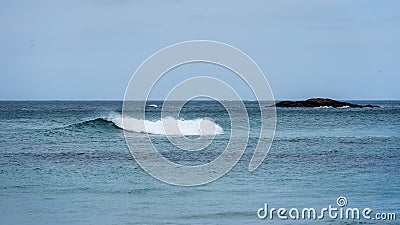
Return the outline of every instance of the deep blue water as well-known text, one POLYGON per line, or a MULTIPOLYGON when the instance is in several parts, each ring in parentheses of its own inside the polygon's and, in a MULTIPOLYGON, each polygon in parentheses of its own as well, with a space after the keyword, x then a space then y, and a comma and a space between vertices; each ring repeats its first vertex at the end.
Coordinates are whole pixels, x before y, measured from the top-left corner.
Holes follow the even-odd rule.
MULTIPOLYGON (((376 104, 382 108, 343 109, 323 108, 277 108, 277 127, 275 139, 266 160, 256 171, 249 172, 248 167, 258 135, 259 123, 258 102, 246 102, 252 127, 248 148, 239 163, 226 175, 212 183, 195 187, 181 187, 162 183, 144 172, 132 157, 125 141, 123 132, 113 120, 121 114, 121 102, 101 101, 64 102, 60 101, 36 102, 0 102, 0 224, 245 224, 309 224, 315 222, 311 220, 287 221, 278 218, 262 220, 257 217, 257 210, 266 203, 272 207, 296 208, 313 207, 318 209, 332 205, 336 206, 336 199, 340 196, 346 196, 349 207, 370 208, 375 212, 395 212, 400 218, 400 101, 354 101, 359 104, 376 104)), ((229 138, 230 123, 227 113, 218 103, 202 101, 186 105, 182 111, 182 118, 188 120, 209 117, 224 129, 224 134, 218 135, 206 154, 196 153, 195 158, 186 152, 181 154, 168 144, 167 137, 160 135, 150 135, 165 157, 190 164, 203 163, 219 154, 229 138)), ((399 218, 395 221, 359 220, 335 220, 327 218, 316 222, 324 224, 398 224, 399 218)), ((156 120, 161 108, 148 108, 148 120, 156 120)), ((163 102, 152 102, 160 106, 163 102)))

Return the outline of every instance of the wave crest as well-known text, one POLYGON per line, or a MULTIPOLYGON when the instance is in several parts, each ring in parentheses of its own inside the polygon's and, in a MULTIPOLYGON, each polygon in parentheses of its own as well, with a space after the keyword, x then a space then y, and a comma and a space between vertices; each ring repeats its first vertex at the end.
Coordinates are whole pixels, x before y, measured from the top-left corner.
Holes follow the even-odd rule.
POLYGON ((210 119, 206 118, 202 118, 190 120, 174 119, 176 118, 167 117, 157 121, 141 120, 134 118, 127 117, 123 118, 119 116, 117 117, 113 117, 105 118, 106 120, 111 122, 118 127, 127 131, 160 135, 176 135, 193 136, 191 135, 199 136, 214 135, 223 134, 223 130, 220 126, 210 119), (124 123, 121 121, 124 120, 124 123))

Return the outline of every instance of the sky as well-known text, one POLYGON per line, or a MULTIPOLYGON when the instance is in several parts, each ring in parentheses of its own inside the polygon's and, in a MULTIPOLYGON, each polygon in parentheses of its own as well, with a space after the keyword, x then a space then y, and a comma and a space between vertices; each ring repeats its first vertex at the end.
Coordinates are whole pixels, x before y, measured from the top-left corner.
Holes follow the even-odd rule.
MULTIPOLYGON (((395 0, 375 1, 330 0, 318 1, 186 1, 180 0, 168 1, 91 0, 83 1, 0 1, 0 100, 122 100, 129 80, 141 63, 160 49, 179 42, 193 40, 213 40, 229 44, 243 51, 255 61, 264 73, 276 99, 305 99, 311 97, 328 97, 338 99, 400 99, 400 63, 400 1, 395 0)), ((176 76, 213 75, 212 72, 225 73, 218 70, 189 66, 170 73, 152 94, 151 98, 160 99, 171 83, 177 81, 176 76)), ((236 82, 238 92, 246 98, 252 99, 245 87, 236 82)))

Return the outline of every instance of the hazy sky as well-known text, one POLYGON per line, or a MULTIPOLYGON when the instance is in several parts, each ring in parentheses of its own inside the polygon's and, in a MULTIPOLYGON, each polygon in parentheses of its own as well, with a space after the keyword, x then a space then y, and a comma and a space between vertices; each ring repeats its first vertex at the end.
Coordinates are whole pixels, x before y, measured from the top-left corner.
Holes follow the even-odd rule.
MULTIPOLYGON (((237 47, 253 58, 266 75, 276 99, 300 99, 319 96, 343 99, 400 99, 400 1, 341 1, 337 0, 301 1, 228 1, 131 1, 127 0, 57 1, 18 1, 0 1, 0 99, 5 100, 33 99, 37 100, 50 99, 122 99, 129 80, 135 70, 145 59, 158 50, 174 43, 195 39, 204 39, 220 41, 237 47)), ((181 71, 197 73, 189 69, 181 71)), ((160 90, 169 86, 160 85, 160 90)))

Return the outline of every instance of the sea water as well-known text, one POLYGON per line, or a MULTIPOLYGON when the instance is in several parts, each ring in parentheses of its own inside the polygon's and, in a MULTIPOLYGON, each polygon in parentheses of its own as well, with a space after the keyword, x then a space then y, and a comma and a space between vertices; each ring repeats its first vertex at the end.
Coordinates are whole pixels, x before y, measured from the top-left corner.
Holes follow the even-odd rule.
POLYGON ((282 224, 311 223, 334 224, 398 224, 400 218, 394 221, 332 219, 328 217, 320 220, 283 220, 274 215, 273 219, 259 219, 256 212, 267 203, 269 207, 288 209, 310 207, 318 209, 331 205, 337 207, 336 199, 340 196, 346 197, 349 207, 370 208, 375 212, 394 212, 400 217, 400 101, 351 101, 358 104, 370 104, 382 106, 378 108, 277 108, 277 126, 274 142, 265 160, 257 170, 249 173, 248 166, 256 145, 260 127, 259 106, 266 107, 260 102, 245 102, 249 114, 251 129, 246 151, 237 165, 228 173, 216 181, 196 187, 183 187, 166 184, 154 178, 141 169, 132 156, 125 141, 123 129, 129 130, 135 136, 148 134, 164 157, 184 164, 197 165, 211 160, 220 154, 229 140, 230 130, 229 116, 219 102, 201 101, 190 102, 184 106, 179 118, 160 118, 163 102, 148 102, 146 122, 151 129, 142 130, 143 121, 137 121, 132 117, 128 127, 123 126, 121 120, 122 102, 112 101, 54 101, 8 102, 2 101, 0 107, 0 224, 282 224), (199 127, 202 121, 215 128, 212 132, 214 140, 211 146, 203 151, 190 152, 177 150, 169 142, 161 123, 163 119, 178 121, 184 135, 194 139, 200 136, 199 127))

